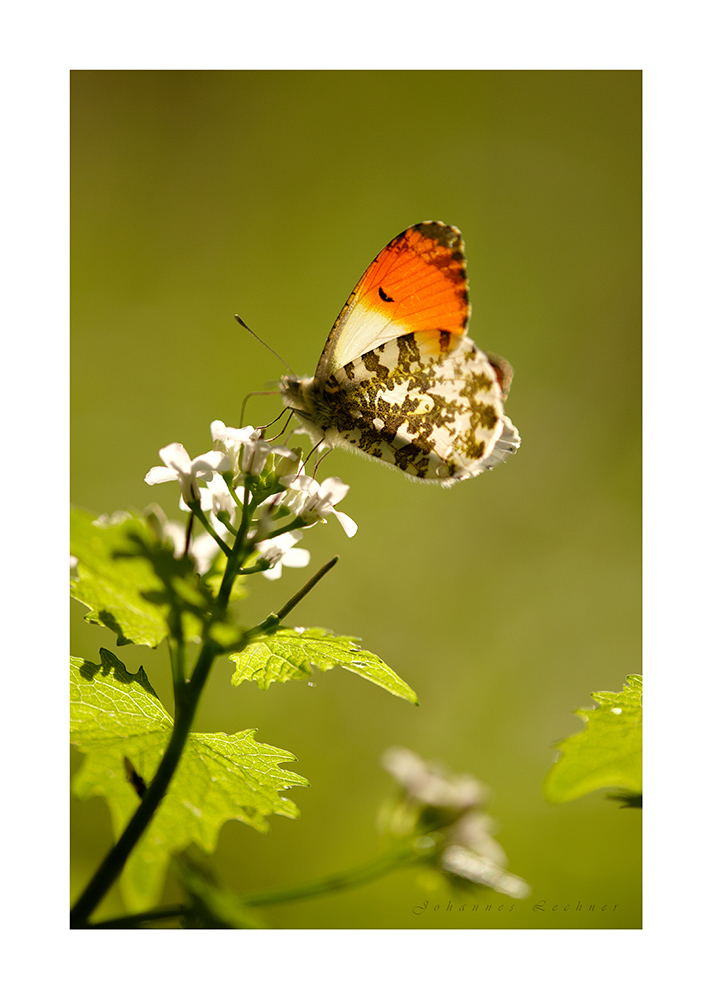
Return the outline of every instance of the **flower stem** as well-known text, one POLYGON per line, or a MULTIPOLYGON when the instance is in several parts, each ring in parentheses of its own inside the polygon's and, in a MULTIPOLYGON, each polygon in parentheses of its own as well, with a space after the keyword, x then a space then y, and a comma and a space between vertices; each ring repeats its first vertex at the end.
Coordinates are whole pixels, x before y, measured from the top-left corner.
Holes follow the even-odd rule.
POLYGON ((217 598, 217 605, 222 610, 226 609, 232 588, 248 553, 244 548, 249 525, 256 505, 250 495, 247 486, 245 486, 244 503, 240 525, 234 545, 228 556, 226 568, 217 598))
POLYGON ((194 521, 194 513, 195 512, 191 511, 186 529, 185 541, 184 546, 183 557, 187 557, 190 547, 190 542, 192 533, 192 529, 194 521))
POLYGON ((410 842, 406 847, 393 853, 382 856, 346 871, 289 886, 239 893, 237 899, 240 904, 257 907, 299 900, 336 891, 348 889, 379 878, 393 870, 411 863, 420 862, 424 859, 424 851, 417 851, 410 842))
POLYGON ((173 920, 188 915, 190 910, 185 904, 176 904, 157 907, 153 909, 91 924, 85 928, 94 929, 129 929, 142 928, 144 924, 160 922, 166 920, 173 920))
POLYGON ((322 578, 328 572, 335 566, 340 557, 335 556, 312 576, 308 582, 290 599, 276 615, 281 622, 322 578))
MULTIPOLYGON (((406 845, 394 852, 374 859, 343 872, 288 886, 232 894, 236 903, 241 906, 258 907, 298 901, 333 892, 351 889, 381 877, 392 871, 410 864, 423 862, 432 850, 419 848, 410 840, 406 845)), ((172 905, 158 908, 94 924, 91 928, 103 929, 124 928, 137 928, 140 924, 178 918, 190 914, 190 905, 172 905)))
POLYGON ((196 505, 195 509, 191 511, 191 519, 195 514, 225 555, 230 556, 231 549, 215 530, 210 522, 201 509, 196 505))

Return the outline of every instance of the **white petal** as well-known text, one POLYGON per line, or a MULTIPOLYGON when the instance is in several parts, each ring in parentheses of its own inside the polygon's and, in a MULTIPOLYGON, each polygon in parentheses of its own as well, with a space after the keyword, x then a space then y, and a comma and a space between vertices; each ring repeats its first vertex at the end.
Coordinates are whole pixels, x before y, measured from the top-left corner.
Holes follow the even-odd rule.
POLYGON ((196 564, 196 571, 201 575, 207 571, 218 552, 219 548, 214 539, 206 532, 205 532, 193 538, 190 547, 190 553, 194 559, 196 564))
POLYGON ((231 517, 236 508, 236 503, 229 491, 222 476, 217 475, 212 478, 206 491, 210 498, 210 502, 213 512, 227 512, 231 517))
POLYGON ((149 485, 162 483, 178 479, 178 473, 176 470, 162 466, 153 466, 146 475, 144 481, 149 485))
POLYGON ((240 443, 245 443, 259 435, 252 426, 241 428, 228 427, 221 421, 213 421, 211 424, 211 434, 213 440, 231 441, 234 440, 240 443))
POLYGON ((164 525, 163 532, 163 538, 169 541, 172 545, 175 553, 177 557, 183 553, 185 546, 185 540, 186 530, 185 525, 175 521, 169 521, 164 525))
POLYGON ((226 471, 230 469, 230 463, 228 457, 223 451, 212 450, 198 456, 192 463, 192 471, 196 474, 206 471, 226 471))
POLYGON ((303 474, 295 477, 291 484, 291 490, 304 492, 308 495, 313 495, 319 492, 319 484, 313 477, 303 474))
POLYGON ((302 568, 310 563, 311 553, 306 549, 292 548, 284 553, 281 560, 282 564, 286 567, 293 568, 302 568))
POLYGON ((276 455, 295 461, 297 460, 297 456, 288 448, 284 446, 279 445, 271 446, 271 451, 276 455))
POLYGON ((324 480, 320 488, 320 496, 328 500, 330 503, 335 504, 345 497, 351 487, 343 482, 339 477, 331 477, 324 480))
MULTIPOLYGON (((199 488, 198 492, 200 499, 200 507, 202 511, 207 511, 212 510, 213 503, 212 496, 208 488, 199 488)), ((187 512, 190 512, 190 508, 182 496, 179 502, 179 508, 187 512)))
POLYGON ((242 454, 240 460, 240 466, 244 473, 255 477, 261 475, 271 449, 269 444, 261 440, 255 440, 244 445, 242 454))
POLYGON ((351 538, 357 533, 358 527, 356 523, 347 515, 339 511, 334 511, 334 515, 337 519, 346 533, 347 537, 351 538))
POLYGON ((189 454, 182 444, 175 442, 159 450, 159 456, 167 467, 174 468, 179 472, 185 474, 189 473, 191 468, 191 460, 189 454))

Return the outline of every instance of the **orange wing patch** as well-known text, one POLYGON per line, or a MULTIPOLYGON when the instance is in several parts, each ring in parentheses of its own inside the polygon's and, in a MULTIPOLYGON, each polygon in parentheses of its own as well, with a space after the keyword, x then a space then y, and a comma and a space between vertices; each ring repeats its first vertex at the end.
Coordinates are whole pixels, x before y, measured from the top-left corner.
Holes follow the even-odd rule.
POLYGON ((401 325, 406 321, 412 332, 431 330, 446 331, 457 337, 465 333, 470 313, 462 238, 458 230, 438 223, 424 223, 408 229, 388 244, 365 273, 355 290, 355 295, 367 308, 378 311, 401 325))
POLYGON ((341 312, 329 336, 317 370, 318 377, 327 377, 345 364, 384 343, 406 334, 432 332, 432 336, 420 339, 426 350, 431 341, 433 357, 444 349, 443 334, 451 338, 453 350, 466 331, 470 313, 463 241, 459 230, 439 222, 424 222, 405 230, 385 247, 362 276, 341 312))

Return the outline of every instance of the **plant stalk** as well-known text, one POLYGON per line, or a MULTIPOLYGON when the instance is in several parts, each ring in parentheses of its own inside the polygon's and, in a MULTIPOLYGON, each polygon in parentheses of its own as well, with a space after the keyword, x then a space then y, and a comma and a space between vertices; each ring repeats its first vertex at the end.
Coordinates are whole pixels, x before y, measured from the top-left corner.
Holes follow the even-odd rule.
MULTIPOLYGON (((234 894, 235 901, 240 905, 258 907, 303 900, 315 896, 353 888, 383 876, 391 871, 412 863, 419 863, 427 859, 429 851, 417 850, 411 842, 399 850, 374 859, 349 870, 293 885, 234 894)), ((158 908, 102 922, 91 927, 99 929, 134 928, 140 923, 176 918, 190 913, 190 905, 176 905, 158 908)))

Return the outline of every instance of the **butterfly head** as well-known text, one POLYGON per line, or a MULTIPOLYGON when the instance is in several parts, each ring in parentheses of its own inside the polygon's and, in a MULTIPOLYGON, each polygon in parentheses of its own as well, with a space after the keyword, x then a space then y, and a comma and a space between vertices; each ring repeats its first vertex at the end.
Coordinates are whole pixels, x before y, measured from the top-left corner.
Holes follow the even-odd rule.
POLYGON ((279 385, 279 389, 284 405, 294 413, 302 427, 310 436, 314 444, 320 443, 324 439, 325 431, 331 420, 329 406, 322 400, 320 405, 321 394, 318 390, 314 378, 306 378, 300 379, 296 376, 288 375, 281 378, 279 385))

